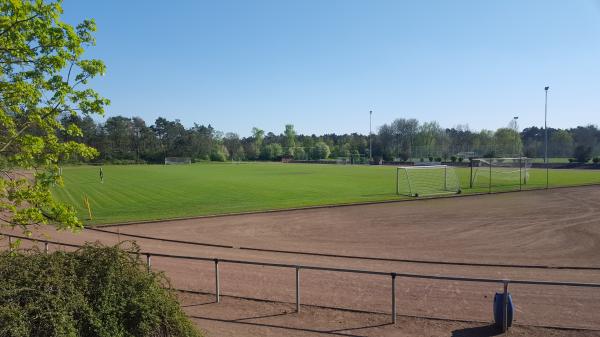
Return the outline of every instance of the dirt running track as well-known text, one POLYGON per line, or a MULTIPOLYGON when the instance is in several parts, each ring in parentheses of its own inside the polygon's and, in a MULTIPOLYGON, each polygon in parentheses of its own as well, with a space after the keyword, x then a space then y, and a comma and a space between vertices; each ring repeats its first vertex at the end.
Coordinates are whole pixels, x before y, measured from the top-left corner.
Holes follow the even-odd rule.
MULTIPOLYGON (((233 246, 237 248, 221 248, 150 239, 135 238, 145 251, 170 254, 372 270, 376 271, 456 276, 600 283, 600 187, 574 188, 391 203, 229 216, 107 227, 105 232, 88 230, 76 235, 43 229, 54 240, 71 243, 99 240, 108 244, 131 239, 127 234, 141 235, 170 240, 182 240, 233 246), (562 267, 558 268, 536 268, 531 266, 562 267)), ((396 300, 400 317, 397 326, 389 325, 391 277, 301 270, 301 302, 305 305, 300 314, 293 313, 295 270, 282 268, 220 264, 222 294, 229 295, 219 304, 213 303, 213 295, 185 294, 182 299, 188 313, 212 336, 319 336, 323 335, 366 336, 487 336, 496 334, 489 324, 492 318, 492 299, 495 291, 500 291, 501 284, 475 283, 398 278, 396 300), (356 311, 339 310, 331 308, 352 309, 356 311)), ((600 289, 550 286, 510 285, 516 308, 515 319, 517 326, 509 335, 600 336, 600 289), (533 326, 547 326, 589 329, 573 331, 537 328, 533 326)), ((165 271, 177 288, 209 293, 214 292, 213 263, 154 257, 152 261, 154 269, 165 271)))

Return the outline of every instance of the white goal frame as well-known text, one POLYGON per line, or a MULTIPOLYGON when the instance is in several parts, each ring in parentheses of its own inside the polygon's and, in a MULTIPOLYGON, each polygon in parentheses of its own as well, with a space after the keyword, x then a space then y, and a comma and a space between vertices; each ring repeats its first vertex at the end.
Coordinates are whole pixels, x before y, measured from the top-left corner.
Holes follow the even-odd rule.
POLYGON ((527 157, 500 157, 496 158, 472 158, 470 165, 470 187, 474 189, 477 178, 480 177, 487 180, 487 184, 490 189, 494 186, 493 179, 498 180, 509 180, 509 182, 501 183, 497 183, 497 185, 513 185, 521 187, 527 184, 530 178, 529 176, 532 163, 532 159, 527 157), (507 179, 506 176, 513 174, 514 178, 507 179), (479 165, 473 165, 476 161, 479 165), (504 165, 508 163, 510 165, 504 165))
POLYGON ((396 195, 406 195, 415 197, 419 196, 418 192, 414 193, 415 189, 411 183, 409 171, 420 170, 443 169, 444 173, 443 182, 443 189, 440 189, 439 192, 431 193, 426 194, 429 195, 434 195, 457 194, 461 193, 460 182, 453 169, 450 173, 455 175, 457 185, 455 189, 449 189, 448 183, 449 173, 449 168, 452 169, 454 168, 447 165, 426 165, 422 166, 408 166, 396 167, 396 195), (405 172, 406 182, 408 186, 409 192, 408 194, 400 193, 400 172, 405 172))
POLYGON ((165 165, 184 164, 191 164, 191 158, 189 157, 165 157, 164 163, 165 165))

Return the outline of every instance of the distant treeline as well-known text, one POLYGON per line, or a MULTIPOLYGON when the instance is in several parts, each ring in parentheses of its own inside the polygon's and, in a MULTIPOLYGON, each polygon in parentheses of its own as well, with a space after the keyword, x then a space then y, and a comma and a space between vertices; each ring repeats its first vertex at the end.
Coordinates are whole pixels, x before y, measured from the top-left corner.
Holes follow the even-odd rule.
MULTIPOLYGON (((205 160, 217 161, 236 160, 279 160, 283 158, 302 160, 317 160, 342 157, 369 158, 369 136, 356 133, 348 134, 298 135, 291 124, 285 126, 281 133, 266 132, 255 127, 250 137, 241 137, 234 133, 224 133, 215 129, 210 125, 195 125, 189 128, 184 127, 179 120, 170 121, 161 117, 149 126, 142 118, 117 116, 108 118, 104 123, 96 123, 92 118, 67 115, 60 120, 68 131, 70 125, 75 124, 82 130, 83 136, 73 136, 66 131, 59 136, 66 140, 79 140, 95 148, 101 153, 94 161, 99 162, 132 162, 163 163, 165 157, 189 157, 196 161, 205 160)), ((443 128, 436 122, 421 123, 415 119, 397 119, 390 123, 382 125, 371 137, 373 156, 374 160, 396 161, 437 159, 450 160, 472 156, 501 157, 511 156, 544 157, 544 128, 528 127, 519 132, 515 122, 494 131, 488 130, 472 131, 465 124, 450 128, 443 128)), ((571 157, 581 161, 587 161, 600 154, 600 131, 597 126, 590 125, 567 129, 549 128, 548 157, 571 157)), ((78 158, 69 158, 68 161, 78 161, 78 158)))

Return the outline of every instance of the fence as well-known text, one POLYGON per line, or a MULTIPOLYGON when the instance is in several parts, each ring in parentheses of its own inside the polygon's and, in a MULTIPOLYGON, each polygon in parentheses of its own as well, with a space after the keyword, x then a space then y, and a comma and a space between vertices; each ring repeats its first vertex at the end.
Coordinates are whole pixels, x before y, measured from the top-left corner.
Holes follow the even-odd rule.
MULTIPOLYGON (((517 280, 486 278, 481 278, 446 276, 376 271, 355 269, 338 268, 296 264, 270 263, 254 261, 200 257, 177 255, 148 252, 140 252, 138 253, 146 257, 146 267, 150 273, 152 266, 152 257, 160 257, 178 259, 213 262, 214 266, 215 287, 214 292, 216 303, 220 303, 221 292, 220 281, 219 265, 224 263, 272 267, 295 269, 295 308, 296 312, 300 312, 301 299, 300 286, 300 270, 310 270, 373 275, 386 276, 390 276, 391 286, 391 309, 392 323, 396 325, 397 319, 396 290, 396 281, 397 277, 436 280, 503 284, 503 313, 502 332, 508 331, 508 297, 510 284, 576 287, 600 288, 600 283, 586 283, 530 280, 517 280)), ((83 247, 79 245, 63 243, 49 240, 37 239, 16 235, 8 235, 0 233, 8 237, 9 247, 12 251, 13 244, 12 237, 28 240, 34 242, 43 242, 45 254, 49 252, 49 244, 59 245, 76 248, 83 247)))

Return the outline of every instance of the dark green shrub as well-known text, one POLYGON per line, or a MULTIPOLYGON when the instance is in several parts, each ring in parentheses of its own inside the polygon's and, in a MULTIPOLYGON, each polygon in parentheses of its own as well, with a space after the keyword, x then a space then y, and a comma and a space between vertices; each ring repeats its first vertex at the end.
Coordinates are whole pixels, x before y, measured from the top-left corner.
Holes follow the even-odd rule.
POLYGON ((442 162, 442 158, 440 157, 436 157, 435 160, 437 162, 442 162))
POLYGON ((399 157, 400 161, 405 162, 409 159, 409 157, 408 153, 404 152, 402 152, 398 154, 398 159, 399 157))
POLYGON ((590 146, 578 145, 574 150, 574 154, 573 154, 577 162, 584 163, 588 162, 591 158, 592 153, 592 149, 590 146))
POLYGON ((457 157, 455 156, 451 156, 451 162, 453 162, 453 163, 457 161, 457 157))
POLYGON ((458 161, 462 163, 464 160, 464 158, 463 157, 459 157, 458 160, 458 161))
POLYGON ((430 162, 433 162, 434 158, 431 156, 428 157, 428 158, 430 162))
POLYGON ((486 153, 482 156, 485 158, 493 158, 495 157, 495 153, 494 151, 490 151, 486 153))
POLYGON ((592 159, 593 163, 597 164, 600 163, 600 157, 595 157, 592 159))
MULTIPOLYGON (((119 247, 104 247, 97 244, 89 244, 75 252, 56 252, 48 255, 34 250, 0 254, 0 332, 1 337, 29 336, 40 337, 68 336, 129 337, 152 337, 156 336, 197 337, 201 334, 196 330, 180 308, 173 292, 164 288, 170 285, 161 273, 148 273, 137 253, 131 254, 119 247)), ((131 245, 128 250, 138 251, 137 246, 131 245)))

